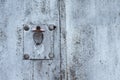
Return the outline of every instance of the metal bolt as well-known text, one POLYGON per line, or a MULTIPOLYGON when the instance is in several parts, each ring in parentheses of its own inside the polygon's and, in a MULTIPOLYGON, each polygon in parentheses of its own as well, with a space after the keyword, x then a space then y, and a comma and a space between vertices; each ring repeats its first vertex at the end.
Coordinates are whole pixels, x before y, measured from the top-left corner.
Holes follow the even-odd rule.
POLYGON ((24 54, 23 58, 24 56, 24 59, 29 59, 29 55, 28 54, 24 54))
POLYGON ((29 30, 29 26, 27 25, 22 25, 24 26, 24 30, 27 31, 29 30))
POLYGON ((52 58, 54 58, 54 54, 53 53, 49 53, 49 57, 52 58))
POLYGON ((51 31, 56 29, 56 26, 54 25, 50 25, 49 28, 50 32, 51 31))

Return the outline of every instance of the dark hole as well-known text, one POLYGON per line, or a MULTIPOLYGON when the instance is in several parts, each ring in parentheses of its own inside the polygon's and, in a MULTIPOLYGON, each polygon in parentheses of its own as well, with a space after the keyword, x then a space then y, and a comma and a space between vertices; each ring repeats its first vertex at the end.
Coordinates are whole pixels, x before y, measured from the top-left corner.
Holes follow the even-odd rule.
POLYGON ((39 30, 41 29, 40 26, 37 26, 36 29, 39 30))
POLYGON ((56 28, 55 24, 54 27, 53 25, 54 29, 56 28))
POLYGON ((40 45, 40 43, 36 43, 36 45, 40 45))

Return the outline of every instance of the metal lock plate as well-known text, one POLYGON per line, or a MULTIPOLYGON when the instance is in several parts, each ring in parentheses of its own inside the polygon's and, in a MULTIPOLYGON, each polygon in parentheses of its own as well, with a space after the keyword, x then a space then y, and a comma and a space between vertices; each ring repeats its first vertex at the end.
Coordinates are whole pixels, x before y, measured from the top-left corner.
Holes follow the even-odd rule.
POLYGON ((25 54, 29 55, 29 58, 26 58, 26 56, 24 56, 24 59, 31 60, 46 60, 53 59, 54 57, 54 51, 53 53, 54 45, 54 30, 50 31, 52 30, 50 30, 48 25, 39 25, 40 28, 46 30, 43 32, 34 31, 37 29, 35 28, 39 26, 37 25, 24 25, 23 31, 24 39, 24 55, 27 55, 25 54), (37 41, 41 41, 40 40, 42 41, 39 43, 35 42, 37 41))

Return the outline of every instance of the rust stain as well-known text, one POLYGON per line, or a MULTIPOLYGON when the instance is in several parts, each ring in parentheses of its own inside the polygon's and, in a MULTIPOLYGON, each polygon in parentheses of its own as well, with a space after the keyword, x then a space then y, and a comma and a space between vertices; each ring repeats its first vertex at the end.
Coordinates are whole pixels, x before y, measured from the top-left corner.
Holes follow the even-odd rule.
POLYGON ((5 32, 1 29, 0 30, 0 42, 6 41, 7 37, 5 32))
POLYGON ((71 80, 77 80, 76 74, 76 70, 72 67, 70 69, 70 76, 71 80))
POLYGON ((17 44, 16 53, 17 51, 16 55, 21 54, 22 48, 22 29, 19 27, 17 27, 17 31, 15 32, 17 32, 16 37, 17 35, 17 41, 16 46, 17 44))

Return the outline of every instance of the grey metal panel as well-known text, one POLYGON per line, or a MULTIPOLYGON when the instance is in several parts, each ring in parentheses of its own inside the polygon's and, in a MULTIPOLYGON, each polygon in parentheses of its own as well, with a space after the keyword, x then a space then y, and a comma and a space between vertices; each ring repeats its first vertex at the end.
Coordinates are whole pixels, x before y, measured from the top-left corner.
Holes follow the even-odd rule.
POLYGON ((0 61, 0 80, 17 80, 15 79, 19 80, 23 79, 23 77, 21 73, 22 73, 22 33, 21 29, 18 28, 22 26, 21 25, 23 17, 20 17, 24 14, 22 14, 23 10, 24 9, 19 7, 21 7, 23 3, 22 0, 20 1, 16 1, 14 0, 15 2, 8 0, 10 1, 4 0, 0 0, 0 33, 1 31, 0 36, 1 34, 0 38, 1 42, 0 40, 1 45, 0 43, 1 48, 0 61))
POLYGON ((59 5, 58 7, 59 1, 57 0, 0 0, 0 66, 0 80, 59 80, 60 78, 60 44, 60 35, 59 16, 59 5), (53 24, 57 26, 56 30, 54 32, 54 50, 55 56, 53 60, 24 60, 23 57, 23 52, 24 48, 23 46, 24 42, 23 35, 23 24, 29 24, 33 25, 44 24, 53 24))
POLYGON ((120 72, 119 74, 120 67, 120 63, 119 65, 120 59, 120 40, 119 36, 120 32, 120 0, 66 0, 66 16, 67 36, 67 58, 68 76, 68 80, 119 80, 120 78, 120 72))

